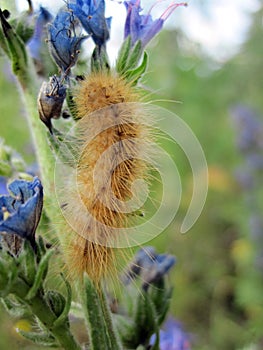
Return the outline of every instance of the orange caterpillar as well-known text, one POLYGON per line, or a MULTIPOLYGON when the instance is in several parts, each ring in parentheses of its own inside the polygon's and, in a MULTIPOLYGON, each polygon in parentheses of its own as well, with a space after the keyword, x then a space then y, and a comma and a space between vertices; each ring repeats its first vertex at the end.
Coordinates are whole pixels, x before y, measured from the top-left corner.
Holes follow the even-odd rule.
POLYGON ((118 236, 118 228, 127 227, 131 217, 130 200, 133 196, 132 187, 136 179, 145 179, 147 171, 148 156, 152 139, 151 130, 143 121, 144 115, 138 104, 140 97, 138 90, 119 76, 109 72, 100 72, 89 75, 75 90, 74 99, 79 120, 75 135, 79 140, 79 146, 74 175, 68 184, 69 192, 67 196, 67 203, 63 213, 74 231, 65 249, 67 263, 74 277, 79 276, 86 272, 95 283, 115 270, 118 241, 124 238, 118 236))

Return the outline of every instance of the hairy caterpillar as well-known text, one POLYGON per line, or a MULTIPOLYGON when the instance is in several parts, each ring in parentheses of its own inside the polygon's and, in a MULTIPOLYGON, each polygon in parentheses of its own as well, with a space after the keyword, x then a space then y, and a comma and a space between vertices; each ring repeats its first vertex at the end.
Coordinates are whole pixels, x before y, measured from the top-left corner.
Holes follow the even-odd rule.
POLYGON ((137 89, 121 77, 110 72, 93 72, 79 84, 75 91, 74 98, 76 106, 76 112, 79 119, 74 135, 77 145, 77 151, 74 159, 75 165, 71 175, 66 174, 67 182, 67 190, 63 200, 67 204, 63 206, 63 213, 69 224, 64 233, 71 236, 65 248, 67 264, 72 275, 81 276, 83 272, 87 273, 93 281, 98 282, 110 272, 115 271, 116 256, 119 245, 119 240, 125 240, 125 230, 117 231, 128 226, 132 216, 130 215, 134 207, 131 203, 134 195, 134 187, 136 187, 136 193, 140 193, 140 179, 146 179, 148 166, 151 162, 151 147, 153 139, 151 128, 143 120, 147 117, 137 102, 141 99, 137 89))

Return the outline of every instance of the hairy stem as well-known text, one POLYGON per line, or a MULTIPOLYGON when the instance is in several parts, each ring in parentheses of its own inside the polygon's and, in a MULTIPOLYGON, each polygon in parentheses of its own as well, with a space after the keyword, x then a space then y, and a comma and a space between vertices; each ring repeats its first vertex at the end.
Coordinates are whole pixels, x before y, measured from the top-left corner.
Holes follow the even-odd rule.
POLYGON ((76 342, 73 336, 70 331, 69 327, 65 322, 58 327, 53 327, 55 321, 57 317, 52 313, 45 301, 39 292, 35 297, 28 302, 32 311, 39 319, 42 323, 53 335, 58 341, 62 347, 66 350, 81 350, 80 346, 76 342))
POLYGON ((108 330, 111 342, 111 345, 113 349, 122 349, 121 343, 119 338, 118 335, 115 325, 114 325, 107 299, 103 289, 101 287, 100 298, 101 306, 102 308, 105 320, 106 326, 108 330))
POLYGON ((105 296, 102 296, 103 291, 98 289, 86 275, 84 278, 84 285, 80 285, 78 289, 79 290, 85 318, 89 332, 90 340, 90 350, 121 350, 122 348, 120 343, 115 329, 113 325, 111 317, 106 301, 105 296))

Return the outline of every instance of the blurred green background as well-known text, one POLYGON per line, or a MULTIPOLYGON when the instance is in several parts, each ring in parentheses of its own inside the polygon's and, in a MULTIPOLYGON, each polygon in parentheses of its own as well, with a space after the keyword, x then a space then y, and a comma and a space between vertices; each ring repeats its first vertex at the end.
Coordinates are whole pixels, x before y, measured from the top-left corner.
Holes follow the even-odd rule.
MULTIPOLYGON (((161 252, 168 252, 175 255, 178 261, 170 276, 171 283, 175 285, 171 311, 172 315, 182 322, 185 328, 192 336, 192 348, 198 350, 222 350, 263 349, 263 271, 257 259, 263 256, 263 244, 252 236, 251 217, 262 213, 263 205, 262 177, 263 171, 258 170, 256 186, 248 190, 243 188, 237 180, 237 176, 245 172, 245 156, 237 145, 239 134, 231 116, 231 108, 240 103, 254 110, 262 127, 263 121, 263 61, 262 20, 263 8, 253 15, 253 22, 246 40, 235 55, 224 63, 217 65, 196 45, 187 38, 183 31, 165 31, 161 33, 153 46, 149 48, 150 60, 148 72, 143 83, 153 91, 152 100, 163 100, 177 101, 181 103, 159 102, 162 106, 174 112, 187 122, 198 138, 204 150, 208 164, 209 174, 209 192, 203 212, 195 225, 185 235, 179 232, 180 223, 186 212, 191 196, 192 176, 191 169, 182 150, 174 144, 167 141, 165 145, 176 161, 183 185, 183 196, 180 208, 175 219, 165 232, 151 242, 161 252), (257 204, 251 207, 251 201, 257 204)), ((0 98, 1 137, 30 163, 34 163, 34 155, 26 122, 23 104, 6 60, 1 55, 0 98)), ((16 335, 15 326, 28 327, 27 321, 11 320, 1 307, 0 318, 0 349, 36 349, 16 335)), ((263 240, 262 226, 260 232, 263 240)))

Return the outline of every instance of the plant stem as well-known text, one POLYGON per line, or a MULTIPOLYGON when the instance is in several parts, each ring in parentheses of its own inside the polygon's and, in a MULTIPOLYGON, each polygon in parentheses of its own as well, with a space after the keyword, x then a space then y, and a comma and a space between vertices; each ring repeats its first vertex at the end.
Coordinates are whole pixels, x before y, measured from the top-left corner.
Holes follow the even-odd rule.
MULTIPOLYGON (((47 329, 57 340, 63 349, 68 350, 79 350, 82 348, 78 345, 70 331, 68 321, 64 322, 57 327, 54 327, 54 322, 56 321, 57 317, 51 310, 45 301, 43 291, 40 290, 35 297, 27 301, 26 302, 31 310, 32 314, 36 316, 47 329)), ((29 287, 21 278, 17 278, 13 288, 12 292, 25 301, 25 297, 28 293, 29 287)))
MULTIPOLYGON (((63 246, 64 235, 61 234, 61 226, 53 223, 65 223, 61 213, 60 206, 55 194, 55 177, 54 173, 56 160, 48 142, 47 130, 43 123, 40 121, 37 104, 37 99, 39 88, 38 79, 32 67, 32 73, 28 79, 28 84, 26 85, 20 83, 21 93, 24 99, 24 103, 26 110, 26 114, 29 127, 31 133, 36 156, 40 171, 40 176, 44 189, 45 210, 53 229, 54 229, 61 244, 63 246)), ((30 71, 29 67, 27 71, 30 71)))
POLYGON ((47 137, 47 132, 45 126, 41 122, 39 118, 37 106, 37 95, 38 89, 37 84, 35 84, 29 88, 24 88, 23 93, 25 101, 25 105, 27 110, 26 116, 27 115, 28 122, 32 137, 37 159, 40 169, 41 174, 41 178, 45 191, 45 197, 48 202, 46 208, 48 212, 49 209, 48 216, 53 217, 52 213, 54 208, 50 208, 50 204, 53 206, 58 205, 54 199, 54 192, 55 188, 54 183, 54 172, 55 160, 51 150, 48 144, 47 137))
POLYGON ((102 290, 98 289, 86 275, 84 278, 84 285, 80 285, 78 289, 80 292, 81 301, 83 305, 84 313, 89 332, 90 338, 90 344, 91 350, 121 350, 122 347, 118 339, 116 331, 113 325, 109 309, 108 310, 107 302, 102 290))
POLYGON ((66 350, 81 350, 80 346, 76 342, 70 331, 68 326, 66 322, 65 322, 58 327, 53 327, 56 317, 51 311, 40 293, 39 293, 28 302, 32 311, 39 319, 43 324, 53 335, 58 341, 62 347, 66 350))
MULTIPOLYGON (((40 168, 41 178, 45 192, 45 209, 49 218, 51 223, 57 221, 58 214, 60 213, 59 205, 54 194, 55 190, 54 179, 55 158, 48 144, 46 133, 47 133, 45 126, 40 122, 37 107, 37 94, 39 89, 37 85, 37 77, 31 77, 30 84, 22 89, 27 113, 26 113, 35 149, 37 160, 40 168)), ((80 350, 81 348, 76 342, 70 331, 68 326, 65 322, 57 327, 53 327, 56 317, 52 313, 42 296, 38 293, 35 297, 28 302, 30 306, 32 313, 36 315, 39 319, 49 330, 65 350, 80 350)), ((61 239, 61 236, 57 236, 61 239)))
POLYGON ((111 313, 107 300, 104 290, 101 287, 100 294, 100 300, 104 316, 105 320, 106 326, 108 330, 111 341, 112 348, 118 350, 118 349, 122 349, 121 343, 115 326, 112 318, 111 313))
POLYGON ((92 282, 87 278, 85 278, 84 285, 80 283, 77 287, 80 294, 81 304, 82 302, 85 320, 87 324, 87 328, 89 333, 90 343, 90 350, 109 350, 110 345, 107 341, 106 330, 105 324, 102 312, 98 294, 96 289, 92 282))

